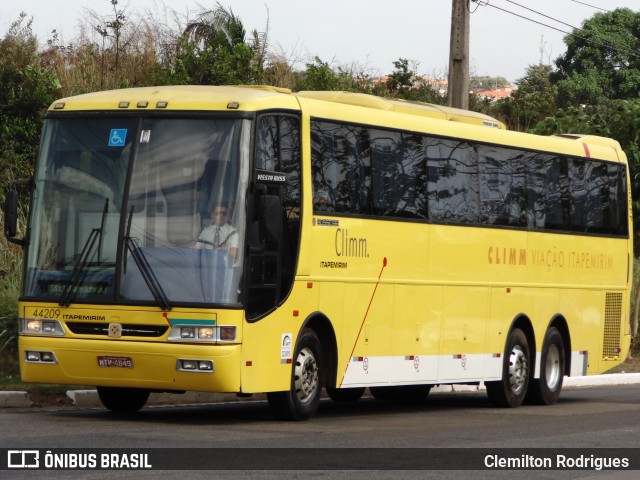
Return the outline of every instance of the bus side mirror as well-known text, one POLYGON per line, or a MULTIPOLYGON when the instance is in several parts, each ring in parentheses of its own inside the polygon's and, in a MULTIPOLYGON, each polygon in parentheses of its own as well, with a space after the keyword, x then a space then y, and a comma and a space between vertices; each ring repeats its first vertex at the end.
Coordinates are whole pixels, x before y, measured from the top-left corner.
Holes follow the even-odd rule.
POLYGON ((14 238, 17 234, 18 206, 18 196, 16 190, 8 190, 5 195, 4 212, 4 230, 5 236, 9 239, 14 238))
MULTIPOLYGON (((18 192, 14 189, 9 188, 5 193, 5 199, 3 211, 4 215, 4 232, 9 242, 23 246, 27 244, 25 239, 16 239, 18 228, 18 202, 19 204, 18 192)), ((14 183, 18 183, 22 184, 24 181, 11 182, 14 183)))

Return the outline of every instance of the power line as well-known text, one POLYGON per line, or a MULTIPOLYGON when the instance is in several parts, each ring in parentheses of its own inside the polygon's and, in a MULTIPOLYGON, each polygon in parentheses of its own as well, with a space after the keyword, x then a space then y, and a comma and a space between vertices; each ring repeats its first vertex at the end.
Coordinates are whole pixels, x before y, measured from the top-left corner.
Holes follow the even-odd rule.
POLYGON ((550 16, 537 11, 511 0, 504 0, 526 10, 530 11, 536 14, 549 19, 556 22, 574 29, 578 30, 579 28, 569 24, 550 16))
POLYGON ((575 3, 581 4, 592 8, 607 12, 609 12, 611 11, 600 7, 588 4, 587 3, 576 0, 570 0, 573 1, 575 3))
POLYGON ((518 14, 509 10, 499 7, 487 2, 485 6, 488 6, 523 19, 532 22, 546 27, 568 35, 568 34, 572 33, 561 29, 541 22, 530 18, 523 15, 518 14))
MULTIPOLYGON (((619 53, 625 54, 634 58, 640 58, 638 55, 629 50, 625 51, 617 48, 609 44, 600 42, 592 39, 587 38, 574 32, 568 32, 564 30, 516 13, 492 4, 488 1, 481 2, 477 0, 473 0, 483 6, 488 6, 509 14, 554 30, 567 35, 571 35, 588 43, 597 46, 609 49, 619 53)), ((526 7, 522 7, 544 16, 558 22, 580 31, 579 29, 553 18, 530 9, 526 7)), ((510 0, 505 0, 511 3, 521 6, 510 0)))

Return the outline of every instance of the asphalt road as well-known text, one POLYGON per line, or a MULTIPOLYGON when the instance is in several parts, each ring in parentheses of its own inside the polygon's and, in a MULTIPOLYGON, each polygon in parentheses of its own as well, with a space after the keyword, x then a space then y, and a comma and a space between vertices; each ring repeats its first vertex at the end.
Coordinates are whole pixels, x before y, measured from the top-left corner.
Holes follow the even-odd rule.
POLYGON ((640 470, 540 470, 536 468, 523 471, 485 468, 485 455, 496 453, 520 457, 524 455, 543 457, 567 452, 585 457, 601 453, 620 457, 629 456, 632 468, 640 467, 640 384, 565 389, 558 404, 550 407, 524 406, 517 409, 498 409, 491 406, 484 393, 432 393, 424 403, 416 405, 380 402, 368 397, 354 404, 340 404, 324 400, 315 418, 307 422, 279 422, 273 419, 266 402, 243 402, 209 405, 149 407, 133 417, 118 417, 102 409, 0 409, 0 449, 31 449, 70 452, 110 452, 114 449, 124 449, 128 452, 145 452, 147 448, 164 450, 152 452, 151 462, 164 468, 193 468, 193 471, 135 471, 127 470, 93 471, 0 471, 1 478, 233 478, 303 478, 312 473, 323 478, 375 479, 380 478, 470 478, 474 480, 486 478, 600 478, 623 479, 640 478, 640 470))

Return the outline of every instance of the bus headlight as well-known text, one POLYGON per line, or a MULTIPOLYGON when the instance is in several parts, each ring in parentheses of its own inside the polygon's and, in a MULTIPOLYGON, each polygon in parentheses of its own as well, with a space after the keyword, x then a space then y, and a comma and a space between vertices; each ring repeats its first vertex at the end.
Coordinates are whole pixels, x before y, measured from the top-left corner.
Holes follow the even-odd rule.
POLYGON ((192 327, 180 327, 179 332, 180 330, 180 338, 185 339, 194 339, 195 337, 196 328, 192 327))
POLYGON ((232 342, 236 340, 236 326, 219 326, 219 333, 218 340, 221 342, 232 342))
POLYGON ((184 324, 180 325, 173 325, 168 336, 168 340, 172 341, 193 342, 222 343, 232 343, 236 341, 237 337, 237 330, 236 326, 209 326, 187 325, 184 324))
POLYGON ((28 363, 35 363, 54 364, 58 364, 57 359, 54 352, 48 351, 39 351, 25 350, 25 361, 28 363))
POLYGON ((213 340, 214 338, 214 334, 215 328, 213 327, 200 327, 202 328, 198 328, 198 338, 204 340, 213 340))
POLYGON ((65 334, 61 324, 56 320, 47 320, 28 318, 19 318, 19 333, 31 335, 41 335, 64 336, 65 334))
POLYGON ((214 364, 212 360, 186 359, 178 359, 176 366, 177 371, 187 372, 210 373, 214 373, 214 364))

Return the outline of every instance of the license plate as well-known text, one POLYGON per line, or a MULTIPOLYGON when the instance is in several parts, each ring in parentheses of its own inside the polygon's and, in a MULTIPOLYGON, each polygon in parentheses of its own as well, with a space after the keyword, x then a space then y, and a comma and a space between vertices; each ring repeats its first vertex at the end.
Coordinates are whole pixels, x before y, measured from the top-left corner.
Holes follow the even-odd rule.
POLYGON ((133 368, 133 363, 131 357, 101 356, 97 356, 98 365, 101 367, 126 368, 133 368))

